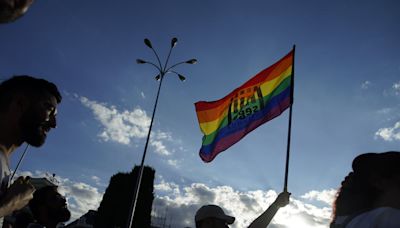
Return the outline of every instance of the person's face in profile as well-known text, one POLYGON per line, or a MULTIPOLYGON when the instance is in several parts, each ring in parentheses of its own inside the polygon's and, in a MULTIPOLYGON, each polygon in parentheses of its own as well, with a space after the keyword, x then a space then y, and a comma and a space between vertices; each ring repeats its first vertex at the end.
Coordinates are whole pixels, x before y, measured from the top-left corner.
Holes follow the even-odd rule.
POLYGON ((229 228, 229 227, 226 222, 226 221, 219 219, 214 219, 214 226, 212 227, 219 228, 229 228))
POLYGON ((221 219, 215 218, 207 218, 209 219, 205 219, 202 223, 202 226, 200 227, 215 228, 229 228, 229 227, 225 221, 221 219))
POLYGON ((56 124, 57 106, 57 102, 56 98, 52 95, 47 93, 37 99, 32 99, 29 106, 22 115, 20 124, 23 134, 23 140, 33 146, 38 147, 44 144, 48 133, 51 129, 56 127, 57 123, 56 124))
POLYGON ((49 216, 59 222, 65 222, 69 220, 71 216, 71 214, 67 207, 67 202, 65 198, 55 189, 54 190, 54 191, 49 192, 46 198, 46 207, 48 211, 49 216))

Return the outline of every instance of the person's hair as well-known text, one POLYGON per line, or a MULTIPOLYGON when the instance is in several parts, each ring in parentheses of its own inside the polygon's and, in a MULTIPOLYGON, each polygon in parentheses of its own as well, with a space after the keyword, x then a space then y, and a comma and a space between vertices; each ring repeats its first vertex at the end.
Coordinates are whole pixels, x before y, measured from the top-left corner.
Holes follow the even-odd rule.
POLYGON ((345 179, 342 184, 336 195, 336 198, 333 204, 333 208, 332 219, 335 220, 337 216, 351 215, 358 212, 370 209, 372 208, 374 200, 378 197, 379 193, 378 189, 370 184, 369 180, 369 176, 364 173, 351 172, 345 179))
POLYGON ((48 195, 48 193, 52 192, 57 191, 58 186, 46 186, 39 189, 34 192, 33 197, 29 202, 29 207, 34 217, 34 218, 38 218, 40 211, 40 206, 44 205, 46 198, 48 195))
POLYGON ((202 221, 196 221, 195 223, 195 227, 198 228, 200 228, 202 223, 202 221))
POLYGON ((48 93, 52 95, 56 98, 58 104, 63 98, 58 90, 56 85, 44 79, 35 78, 31 76, 25 75, 20 75, 18 76, 14 76, 11 78, 2 82, 0 85, 0 110, 7 109, 9 105, 12 101, 15 95, 20 94, 25 95, 30 98, 35 99, 48 93))
POLYGON ((28 0, 24 0, 14 1, 16 0, 10 1, 0 1, 0 23, 7 23, 12 22, 24 15, 28 8, 32 3, 32 2, 28 0))
POLYGON ((342 183, 340 188, 337 193, 335 201, 333 205, 332 222, 339 216, 352 216, 365 211, 373 209, 377 199, 385 190, 380 187, 376 181, 379 179, 390 179, 400 174, 400 168, 399 164, 400 160, 400 151, 389 151, 388 152, 378 153, 367 153, 359 155, 353 160, 352 167, 354 171, 349 173, 349 174, 342 183))

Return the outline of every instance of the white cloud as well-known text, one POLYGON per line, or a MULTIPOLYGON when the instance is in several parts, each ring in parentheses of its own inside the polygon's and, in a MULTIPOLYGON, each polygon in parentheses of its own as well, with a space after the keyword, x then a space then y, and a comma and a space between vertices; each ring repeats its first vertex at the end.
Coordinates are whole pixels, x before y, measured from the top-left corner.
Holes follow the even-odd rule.
POLYGON ((386 96, 400 96, 400 81, 394 83, 393 84, 390 89, 388 89, 384 90, 383 94, 386 96))
MULTIPOLYGON (((85 97, 74 94, 74 98, 78 99, 84 106, 92 110, 95 117, 102 125, 102 129, 98 136, 102 141, 111 141, 127 145, 131 144, 132 140, 137 139, 143 139, 147 137, 151 119, 146 113, 145 111, 140 108, 136 108, 131 111, 126 110, 122 111, 118 110, 115 106, 91 100, 85 97)), ((169 132, 164 132, 159 130, 155 131, 153 130, 151 134, 149 145, 154 148, 154 152, 159 155, 168 157, 173 155, 173 152, 166 147, 166 142, 179 142, 179 140, 173 140, 172 134, 169 132)), ((178 167, 178 161, 170 159, 165 162, 174 167, 178 167)))
POLYGON ((160 141, 150 140, 150 144, 155 148, 155 151, 157 154, 166 156, 171 155, 171 152, 168 151, 162 141, 160 141))
MULTIPOLYGON (((189 226, 194 227, 194 216, 198 208, 206 204, 215 204, 221 206, 227 214, 235 216, 237 221, 231 226, 235 228, 242 227, 246 227, 257 217, 266 210, 277 197, 277 193, 272 190, 264 191, 260 190, 250 191, 238 191, 229 186, 222 186, 210 187, 201 183, 194 183, 189 186, 181 188, 177 185, 173 183, 167 183, 162 180, 161 183, 155 186, 156 192, 161 194, 157 194, 153 206, 155 215, 162 216, 166 214, 166 218, 171 227, 184 227, 189 226)), ((304 228, 311 227, 328 227, 331 215, 331 211, 330 207, 319 207, 305 203, 295 197, 291 197, 291 201, 289 205, 280 209, 269 227, 300 227, 304 228)), ((307 194, 310 198, 328 201, 328 196, 331 190, 328 190, 319 192, 313 191, 313 193, 307 194), (320 195, 320 197, 315 196, 320 195)))
POLYGON ((99 178, 99 177, 94 175, 94 176, 91 177, 91 179, 97 184, 95 185, 102 186, 101 182, 101 178, 99 178))
POLYGON ((159 192, 173 193, 171 194, 175 195, 178 195, 180 192, 179 185, 178 185, 174 183, 170 183, 163 181, 165 180, 160 180, 162 181, 158 184, 155 184, 154 187, 155 190, 159 192))
POLYGON ((97 188, 81 182, 77 182, 71 181, 67 179, 62 179, 59 189, 60 193, 65 195, 67 199, 69 204, 69 208, 71 211, 72 217, 71 221, 76 219, 90 210, 97 210, 98 207, 102 199, 103 194, 99 192, 97 188))
POLYGON ((393 127, 381 128, 375 133, 375 137, 379 137, 386 141, 400 140, 400 121, 396 123, 395 124, 393 127))
POLYGON ((393 112, 393 108, 383 108, 379 110, 378 109, 377 113, 383 115, 387 115, 393 112))
POLYGON ((398 82, 393 84, 392 88, 393 88, 396 95, 400 95, 400 81, 398 82))
POLYGON ((145 92, 141 92, 141 96, 144 100, 146 98, 145 94, 143 93, 145 92))
POLYGON ((105 141, 114 141, 123 144, 129 144, 133 138, 143 138, 147 136, 150 120, 145 111, 139 108, 135 108, 134 110, 130 111, 126 110, 122 111, 117 110, 115 106, 107 106, 106 104, 92 101, 85 97, 80 97, 79 99, 83 105, 91 109, 97 120, 99 120, 103 127, 102 131, 98 136, 105 141))
POLYGON ((180 167, 180 161, 175 159, 169 159, 167 160, 167 164, 168 164, 173 167, 178 168, 180 167))
POLYGON ((90 178, 96 182, 99 182, 100 180, 100 178, 96 176, 93 176, 90 178))
POLYGON ((363 89, 367 89, 371 86, 371 82, 367 80, 368 81, 364 81, 361 85, 362 90, 363 89))
POLYGON ((311 200, 315 200, 323 202, 327 204, 328 205, 332 205, 334 199, 336 194, 337 190, 333 189, 331 189, 327 190, 317 191, 313 190, 301 196, 301 198, 311 200))

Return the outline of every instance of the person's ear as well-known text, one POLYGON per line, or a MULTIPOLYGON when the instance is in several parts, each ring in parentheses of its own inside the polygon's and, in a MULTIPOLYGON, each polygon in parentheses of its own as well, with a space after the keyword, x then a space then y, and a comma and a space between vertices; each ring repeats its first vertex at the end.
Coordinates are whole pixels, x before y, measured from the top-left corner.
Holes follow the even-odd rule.
POLYGON ((18 94, 20 95, 16 95, 14 100, 15 100, 14 104, 15 104, 16 107, 15 107, 18 111, 22 112, 28 109, 30 105, 30 99, 26 96, 22 94, 18 94))
POLYGON ((392 182, 389 178, 386 178, 376 174, 373 174, 370 178, 370 184, 377 189, 383 191, 381 190, 385 190, 389 188, 392 182))

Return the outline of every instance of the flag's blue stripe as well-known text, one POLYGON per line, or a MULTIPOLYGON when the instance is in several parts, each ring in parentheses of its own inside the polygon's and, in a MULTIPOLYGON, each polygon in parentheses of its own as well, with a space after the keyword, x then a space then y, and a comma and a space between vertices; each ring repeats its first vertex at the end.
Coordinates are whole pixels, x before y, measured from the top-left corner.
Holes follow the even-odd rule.
MULTIPOLYGON (((215 139, 211 144, 204 146, 200 149, 200 153, 207 157, 213 152, 216 143, 223 138, 227 137, 230 135, 239 131, 241 131, 254 121, 258 120, 262 118, 275 107, 279 106, 280 103, 287 98, 290 94, 291 87, 289 86, 283 91, 278 95, 273 97, 263 109, 243 119, 238 119, 231 124, 220 129, 215 139)), ((231 143, 234 144, 235 142, 231 143)))

